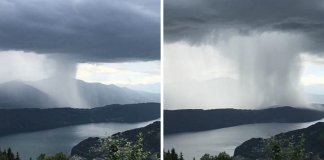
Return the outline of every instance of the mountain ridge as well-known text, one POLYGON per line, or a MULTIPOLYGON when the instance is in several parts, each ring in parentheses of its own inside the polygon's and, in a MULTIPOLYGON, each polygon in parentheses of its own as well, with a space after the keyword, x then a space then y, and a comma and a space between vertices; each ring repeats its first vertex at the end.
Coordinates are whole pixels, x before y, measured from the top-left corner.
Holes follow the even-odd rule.
POLYGON ((296 108, 289 106, 284 106, 282 107, 272 108, 256 110, 236 109, 217 109, 205 110, 199 109, 177 110, 165 110, 164 114, 165 126, 165 134, 172 134, 188 132, 196 132, 235 126, 239 125, 257 123, 270 123, 274 122, 283 123, 287 123, 308 122, 318 120, 324 118, 324 112, 316 110, 296 108))
POLYGON ((148 121, 160 118, 160 103, 141 103, 139 104, 129 104, 121 105, 117 104, 113 105, 109 105, 102 107, 88 109, 64 108, 50 108, 46 109, 34 108, 12 109, 0 109, 0 136, 26 132, 38 131, 43 130, 56 128, 74 125, 91 123, 112 122, 123 122, 128 123, 148 121))
POLYGON ((51 79, 46 79, 34 82, 11 81, 0 84, 0 108, 43 108, 66 107, 88 108, 113 104, 125 104, 142 103, 155 102, 159 103, 160 95, 158 94, 141 91, 132 90, 125 87, 119 87, 113 84, 109 85, 98 83, 88 83, 81 80, 67 78, 63 80, 51 79), (60 83, 65 80, 67 82, 60 83))

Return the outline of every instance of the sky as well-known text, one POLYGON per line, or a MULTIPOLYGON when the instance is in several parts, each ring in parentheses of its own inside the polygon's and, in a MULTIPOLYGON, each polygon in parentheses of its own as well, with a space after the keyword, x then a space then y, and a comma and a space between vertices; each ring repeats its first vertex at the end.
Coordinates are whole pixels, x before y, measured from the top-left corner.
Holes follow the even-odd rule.
POLYGON ((164 101, 165 109, 202 108, 265 108, 270 106, 287 105, 299 107, 309 107, 311 103, 324 103, 324 50, 323 46, 324 34, 324 1, 317 0, 313 1, 293 0, 282 1, 278 0, 269 1, 265 0, 249 0, 245 1, 235 0, 208 0, 198 1, 192 0, 180 1, 165 0, 164 23, 164 101))
POLYGON ((5 67, 1 67, 0 72, 0 82, 15 80, 33 81, 51 77, 70 77, 80 79, 89 82, 97 82, 107 84, 113 84, 153 92, 159 92, 158 88, 160 83, 159 79, 160 57, 160 2, 148 0, 126 0, 122 1, 108 0, 26 0, 4 0, 0 2, 0 63, 5 67))

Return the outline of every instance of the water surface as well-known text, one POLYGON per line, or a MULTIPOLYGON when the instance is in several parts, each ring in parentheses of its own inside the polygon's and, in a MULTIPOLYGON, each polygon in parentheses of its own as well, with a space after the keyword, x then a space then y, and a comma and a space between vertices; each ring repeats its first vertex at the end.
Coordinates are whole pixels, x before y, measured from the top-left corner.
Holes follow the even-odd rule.
POLYGON ((104 137, 109 136, 115 133, 145 126, 155 121, 147 121, 149 122, 133 123, 98 123, 79 125, 59 128, 48 130, 18 134, 0 137, 0 148, 6 148, 10 147, 14 152, 18 152, 23 160, 28 160, 31 156, 34 160, 40 153, 44 153, 50 155, 60 152, 62 152, 66 154, 70 154, 71 148, 81 141, 89 137, 104 137))
MULTIPOLYGON (((316 122, 300 123, 274 123, 254 124, 242 125, 238 126, 212 130, 199 132, 185 133, 170 135, 164 137, 164 149, 167 150, 173 148, 175 148, 177 152, 182 152, 187 160, 192 160, 194 156, 197 160, 205 153, 213 154, 214 155, 224 151, 231 155, 233 155, 235 148, 247 140, 258 137, 267 138, 280 133, 307 127, 320 121, 315 121, 316 122)), ((324 119, 320 120, 324 123, 324 119)))

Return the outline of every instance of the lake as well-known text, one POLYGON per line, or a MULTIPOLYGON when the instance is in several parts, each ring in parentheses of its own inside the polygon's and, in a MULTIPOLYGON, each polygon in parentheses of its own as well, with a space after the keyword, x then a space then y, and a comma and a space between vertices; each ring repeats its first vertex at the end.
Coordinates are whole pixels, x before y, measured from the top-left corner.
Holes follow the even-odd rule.
POLYGON ((0 137, 0 145, 1 149, 10 147, 14 152, 19 152, 20 156, 23 160, 28 160, 31 156, 34 160, 40 153, 44 153, 50 155, 60 152, 62 152, 66 154, 70 154, 71 148, 81 141, 89 137, 106 137, 118 132, 122 132, 128 130, 136 128, 143 127, 155 121, 142 122, 140 123, 99 123, 79 125, 59 128, 41 131, 24 133, 0 137))
POLYGON ((303 128, 307 127, 318 122, 324 122, 324 119, 318 121, 305 123, 276 123, 254 124, 242 125, 238 126, 225 128, 206 131, 199 132, 183 133, 165 136, 164 139, 164 147, 165 151, 174 147, 178 153, 183 152, 185 160, 191 160, 194 158, 199 159, 203 154, 207 153, 215 155, 223 151, 227 152, 228 154, 233 155, 235 148, 247 140, 254 137, 258 137, 267 138, 280 133, 303 128))

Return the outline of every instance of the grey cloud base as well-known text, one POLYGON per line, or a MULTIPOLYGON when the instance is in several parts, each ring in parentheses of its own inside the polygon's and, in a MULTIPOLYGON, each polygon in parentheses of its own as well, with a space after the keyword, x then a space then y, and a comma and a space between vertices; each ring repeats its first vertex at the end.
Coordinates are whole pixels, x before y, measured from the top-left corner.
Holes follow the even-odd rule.
POLYGON ((270 0, 213 0, 206 0, 200 1, 188 0, 190 1, 183 0, 177 1, 165 0, 165 22, 164 33, 166 42, 171 42, 184 40, 194 44, 200 44, 208 36, 212 33, 214 37, 219 38, 227 30, 235 30, 238 34, 247 35, 252 32, 268 32, 274 31, 300 33, 309 36, 312 41, 309 45, 308 49, 312 48, 314 51, 318 52, 322 49, 321 45, 324 39, 324 2, 320 0, 309 1, 299 0, 270 0))
POLYGON ((48 0, 44 1, 38 0, 29 1, 17 0, 5 0, 0 2, 0 50, 20 50, 46 54, 52 53, 59 54, 68 55, 77 61, 104 62, 139 60, 158 60, 160 56, 160 2, 148 0, 128 0, 124 1, 102 0, 71 0, 67 1, 63 0, 58 0, 54 1, 48 0))

